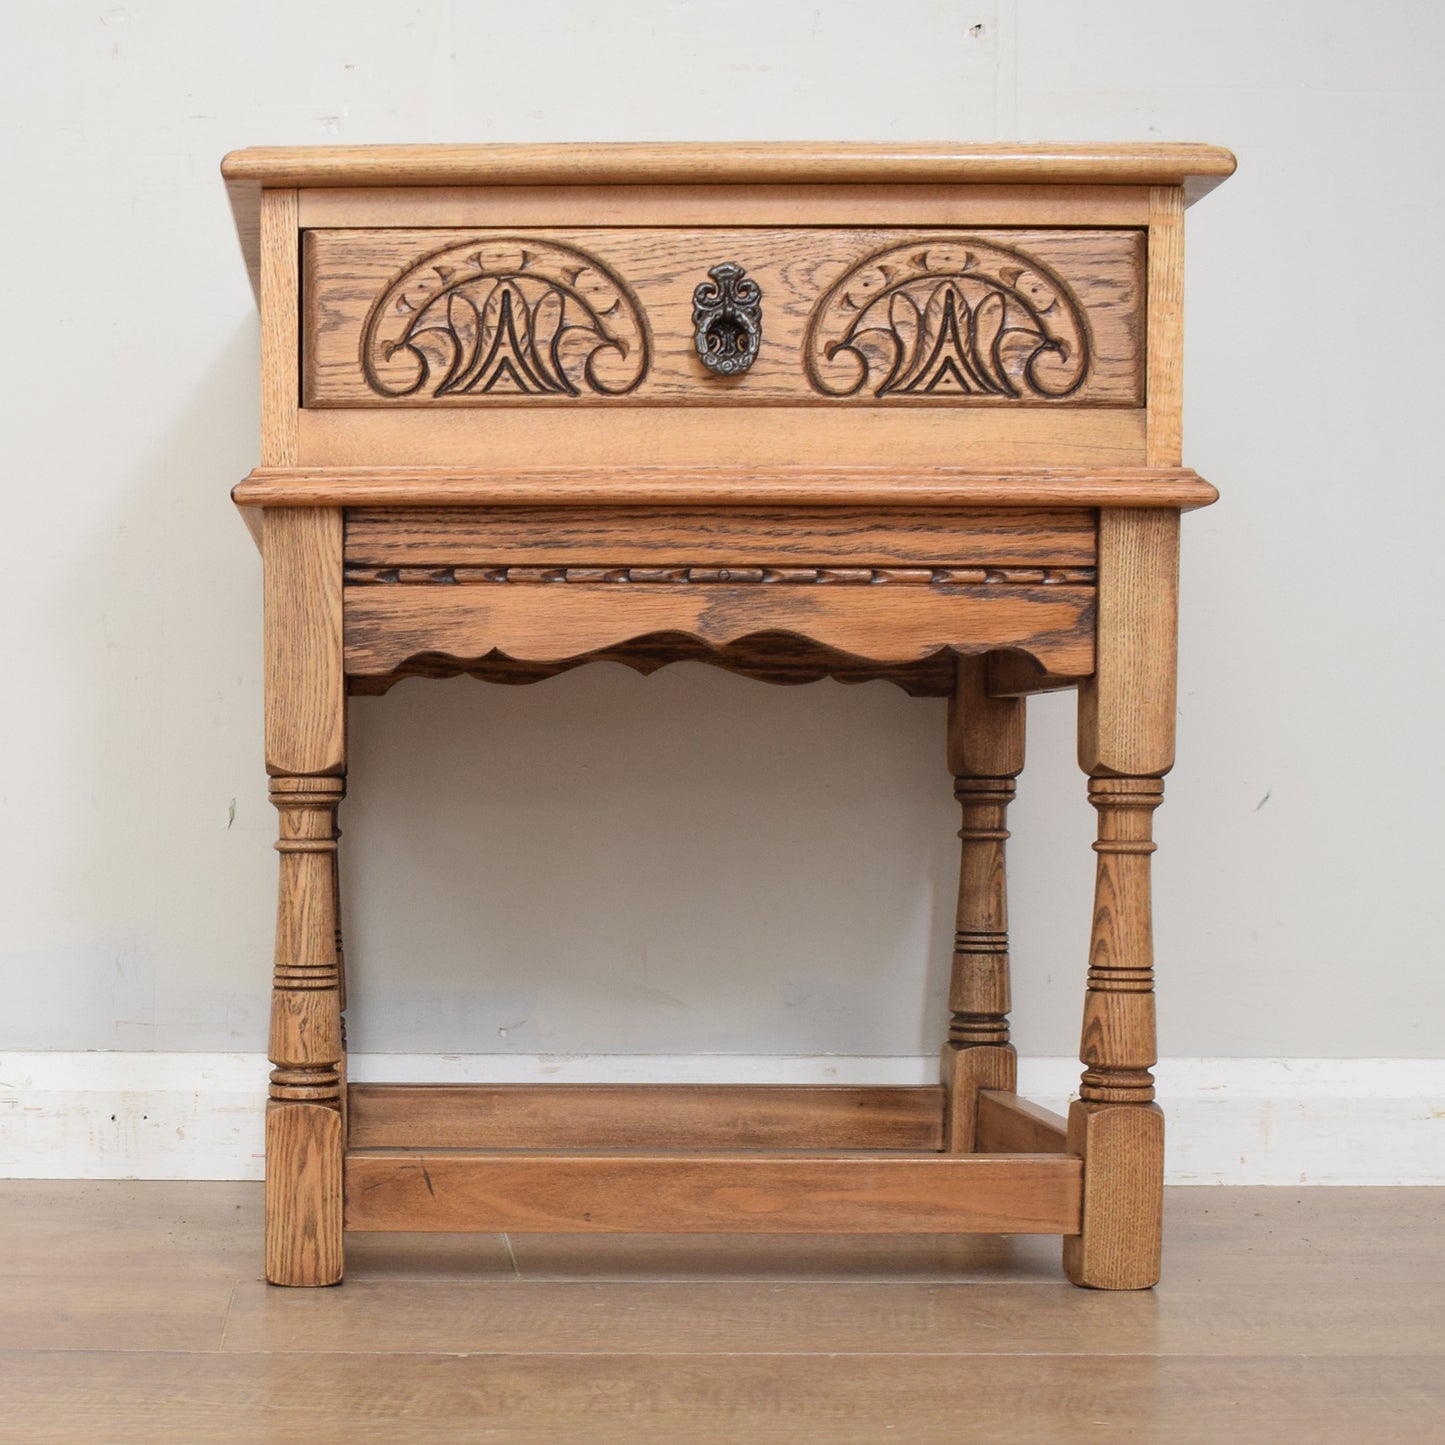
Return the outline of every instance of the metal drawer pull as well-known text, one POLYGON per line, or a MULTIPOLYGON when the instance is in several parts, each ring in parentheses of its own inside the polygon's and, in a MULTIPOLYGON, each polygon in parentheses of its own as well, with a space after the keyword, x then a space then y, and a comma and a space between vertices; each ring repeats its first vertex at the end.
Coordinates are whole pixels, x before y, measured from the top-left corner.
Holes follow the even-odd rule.
POLYGON ((747 370, 757 357, 762 337, 761 287, 747 276, 743 267, 732 261, 709 268, 710 281, 698 285, 693 296, 696 351, 707 369, 721 376, 736 376, 747 370))

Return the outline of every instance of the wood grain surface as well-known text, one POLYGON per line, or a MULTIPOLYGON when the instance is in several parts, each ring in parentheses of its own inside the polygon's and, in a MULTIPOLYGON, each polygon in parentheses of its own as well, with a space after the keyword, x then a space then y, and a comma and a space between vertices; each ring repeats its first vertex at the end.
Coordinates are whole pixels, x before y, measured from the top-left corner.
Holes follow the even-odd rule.
POLYGON ((342 514, 338 508, 269 509, 264 516, 263 542, 264 578, 265 755, 267 772, 273 775, 340 773, 345 768, 345 703, 342 650, 342 514))
POLYGON ((358 1084, 351 1086, 348 1143, 350 1148, 662 1148, 890 1148, 925 1150, 940 1148, 943 1099, 939 1087, 639 1085, 448 1085, 358 1084))
POLYGON ((1092 568, 1095 558, 1095 519, 1091 510, 910 509, 733 506, 706 508, 465 508, 349 509, 346 516, 345 558, 348 568, 543 566, 764 567, 957 567, 1056 570, 1092 568))
POLYGON ((1145 465, 1145 409, 1139 408, 998 405, 877 407, 830 403, 747 408, 743 426, 734 407, 591 405, 569 409, 567 426, 557 427, 556 409, 548 406, 303 408, 298 414, 299 460, 303 468, 438 467, 475 471, 480 462, 503 473, 544 465, 563 469, 596 468, 599 458, 615 458, 623 475, 635 468, 788 469, 812 457, 816 465, 834 459, 856 466, 914 471, 944 466, 976 471, 1056 467, 1111 470, 1145 465))
POLYGON ((977 1148, 982 1152, 1023 1152, 1027 1153, 1066 1152, 1067 1119, 1010 1091, 982 1090, 978 1102, 977 1148))
POLYGON ((284 466, 297 464, 299 385, 297 367, 300 350, 300 294, 297 197, 295 190, 270 190, 263 195, 259 209, 260 242, 259 269, 254 275, 261 315, 261 454, 263 465, 284 466))
POLYGON ((1177 666, 1179 515, 1168 510, 1101 511, 1099 525, 1098 588, 1098 665, 1094 677, 1080 689, 1078 757, 1080 767, 1092 776, 1107 774, 1161 776, 1173 766, 1177 701, 1177 666))
POLYGON ((483 658, 457 659, 434 653, 414 654, 390 673, 349 677, 347 690, 354 695, 381 695, 406 677, 446 678, 465 675, 489 682, 520 685, 542 681, 591 662, 612 662, 648 675, 665 666, 687 661, 712 666, 761 682, 782 685, 796 685, 828 679, 848 684, 884 680, 917 697, 948 697, 954 688, 955 657, 947 652, 912 663, 876 663, 856 658, 794 634, 776 632, 752 635, 717 648, 681 633, 658 634, 551 663, 521 662, 495 653, 483 658))
POLYGON ((1147 461, 1152 466, 1178 465, 1182 454, 1184 237, 1184 195, 1178 187, 1156 187, 1151 190, 1151 212, 1148 233, 1147 290, 1147 461))
MULTIPOLYGON (((1009 328, 1035 324, 1077 352, 1083 377, 1065 399, 1051 400, 1018 368, 1011 377, 1020 405, 1143 405, 1143 230, 733 229, 533 229, 523 234, 425 229, 308 231, 304 249, 304 401, 306 406, 611 406, 652 403, 723 406, 777 403, 876 404, 893 352, 880 341, 865 383, 852 399, 840 397, 858 369, 848 357, 829 362, 824 354, 872 299, 869 288, 901 286, 916 269, 921 303, 943 278, 988 277, 966 285, 1001 296, 1015 282, 1019 299, 1010 303, 1009 328), (545 347, 529 347, 519 310, 512 316, 526 357, 506 374, 479 369, 499 326, 456 321, 455 298, 469 296, 481 308, 497 283, 476 271, 479 265, 548 292, 568 328, 567 346, 594 322, 617 347, 584 345, 574 362, 554 369, 578 394, 541 391, 545 347), (694 348, 693 291, 722 261, 737 261, 763 289, 763 345, 750 371, 722 380, 702 367, 694 348), (436 340, 453 321, 463 338, 432 353, 432 371, 414 393, 395 395, 421 376, 420 362, 408 351, 386 361, 387 346, 419 326, 418 345, 436 340), (445 365, 458 349, 478 355, 476 383, 438 395, 445 365), (845 282, 850 299, 843 311, 826 304, 831 287, 845 282), (584 356, 601 369, 603 390, 590 387, 581 362, 584 356), (804 370, 805 359, 819 372, 827 393, 804 370), (1078 310, 1083 336, 1066 322, 1078 310), (1039 316, 1025 310, 1032 294, 1038 298, 1039 316), (868 259, 886 251, 891 260, 871 266, 868 259)), ((954 371, 929 390, 883 397, 888 406, 998 405, 1001 398, 954 371)), ((890 334, 902 314, 883 301, 869 311, 864 343, 890 334)), ((1058 359, 1050 352, 1037 363, 1047 375, 1058 359)))
POLYGON ((1069 1156, 803 1153, 776 1151, 709 1153, 422 1152, 349 1150, 346 1160, 346 1227, 351 1230, 582 1232, 609 1231, 886 1233, 989 1232, 1068 1234, 1079 1227, 1081 1165, 1069 1156))
POLYGON ((912 185, 886 184, 717 185, 413 186, 304 189, 299 192, 300 223, 304 229, 361 229, 378 227, 657 226, 838 226, 1057 227, 1146 226, 1149 221, 1149 185, 912 185))
POLYGON ((266 1279, 275 1284, 311 1287, 339 1283, 343 1273, 342 1176, 343 1145, 341 1115, 337 1108, 319 1104, 269 1102, 266 1107, 266 1213, 265 1246, 266 1279))
POLYGON ((1214 488, 1188 468, 1046 467, 1002 471, 948 464, 927 467, 784 463, 768 467, 700 465, 658 467, 633 461, 601 466, 595 458, 583 465, 478 466, 475 457, 469 467, 364 465, 337 471, 322 467, 258 468, 233 489, 233 498, 241 508, 309 506, 380 507, 510 506, 809 507, 886 506, 904 508, 1192 508, 1208 505, 1218 497, 1214 488))
POLYGON ((500 184, 511 185, 622 184, 795 183, 1044 184, 1181 184, 1188 178, 1221 180, 1234 172, 1234 156, 1222 148, 1196 143, 1158 142, 1109 144, 1003 143, 730 142, 562 144, 454 144, 252 147, 228 153, 220 167, 226 181, 274 186, 360 186, 500 184))
POLYGON ((878 662, 917 662, 945 650, 982 651, 1007 645, 1027 652, 1053 671, 1087 673, 1093 668, 1092 586, 975 584, 911 587, 662 583, 640 585, 575 582, 528 586, 352 586, 345 589, 345 665, 348 676, 388 675, 416 654, 441 654, 456 659, 481 659, 495 652, 520 661, 560 661, 659 633, 681 633, 710 647, 722 647, 755 634, 783 631, 857 658, 878 662))
POLYGON ((1012 1090, 1016 1087, 1016 1055, 1008 1034, 1011 997, 1005 846, 1008 838, 1007 813, 1025 757, 1025 703, 1019 699, 995 699, 987 693, 987 656, 959 658, 956 690, 949 704, 946 755, 961 813, 959 879, 948 998, 949 1026, 941 1057, 941 1072, 948 1099, 945 1122, 947 1147, 955 1152, 978 1149, 978 1099, 983 1089, 1012 1090))

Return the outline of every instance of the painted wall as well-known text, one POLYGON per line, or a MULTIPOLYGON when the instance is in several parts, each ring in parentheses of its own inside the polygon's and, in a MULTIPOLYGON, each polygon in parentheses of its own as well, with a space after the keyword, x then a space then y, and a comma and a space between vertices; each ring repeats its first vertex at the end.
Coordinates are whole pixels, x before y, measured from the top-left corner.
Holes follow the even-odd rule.
MULTIPOLYGON (((257 458, 257 322, 216 169, 223 151, 251 143, 737 138, 1207 140, 1237 149, 1241 173, 1190 213, 1186 455, 1226 499, 1187 521, 1179 765, 1157 824, 1162 1049, 1169 1055, 1407 1056, 1441 1054, 1442 705, 1438 398, 1445 229, 1439 175, 1445 11, 1435 3, 1211 2, 708 0, 517 4, 143 0, 116 6, 56 2, 7 7, 1 49, 6 496, 0 790, 0 1049, 248 1051, 264 1046, 274 863, 260 749, 259 562, 226 494, 257 458)), ((648 679, 599 666, 527 690, 413 682, 353 705, 353 796, 344 813, 354 1045, 368 1051, 929 1055, 941 1034, 957 828, 942 752, 943 708, 875 685, 777 690, 686 665, 648 679)), ((1015 810, 1016 1021, 1023 1050, 1057 1057, 1075 1049, 1090 901, 1092 815, 1072 759, 1072 699, 1043 698, 1032 707, 1032 763, 1015 810)))

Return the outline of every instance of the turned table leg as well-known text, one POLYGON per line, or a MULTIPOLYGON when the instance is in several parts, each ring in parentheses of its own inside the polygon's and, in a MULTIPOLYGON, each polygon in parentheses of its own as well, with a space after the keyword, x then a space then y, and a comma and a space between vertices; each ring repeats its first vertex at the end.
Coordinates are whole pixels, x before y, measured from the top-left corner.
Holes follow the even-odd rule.
POLYGON ((944 1148, 950 1152, 972 1152, 976 1147, 978 1092, 983 1089, 1016 1090, 1016 1053, 1009 1040, 1010 993, 1005 859, 1006 815, 1024 759, 1024 699, 993 699, 986 694, 984 657, 960 658, 956 686, 948 711, 948 759, 962 813, 960 878, 949 996, 949 1035, 942 1052, 942 1079, 946 1093, 944 1148))
POLYGON ((269 1052, 273 1066, 266 1120, 266 1278, 277 1285, 323 1285, 339 1282, 343 1272, 344 1050, 341 1015, 344 1002, 339 930, 336 811, 345 789, 345 714, 341 632, 342 528, 340 511, 317 508, 268 508, 264 516, 266 752, 272 799, 280 813, 280 874, 269 1052))
POLYGON ((1160 1274, 1163 1188, 1163 1115, 1154 1100, 1155 1018, 1150 867, 1153 812, 1163 798, 1162 776, 1173 764, 1177 593, 1178 515, 1177 511, 1103 511, 1100 518, 1098 656, 1095 675, 1080 690, 1079 754, 1098 816, 1095 901, 1080 1055, 1084 1067, 1079 1098, 1070 1108, 1067 1147, 1085 1160, 1082 1231, 1064 1240, 1064 1269, 1074 1283, 1113 1290, 1153 1286, 1160 1274))
POLYGON ((343 1046, 341 977, 336 924, 336 809, 345 788, 341 777, 274 777, 270 794, 280 813, 280 876, 269 1054, 273 1066, 266 1117, 266 1272, 271 1283, 319 1286, 339 1281, 342 1271, 343 1046))

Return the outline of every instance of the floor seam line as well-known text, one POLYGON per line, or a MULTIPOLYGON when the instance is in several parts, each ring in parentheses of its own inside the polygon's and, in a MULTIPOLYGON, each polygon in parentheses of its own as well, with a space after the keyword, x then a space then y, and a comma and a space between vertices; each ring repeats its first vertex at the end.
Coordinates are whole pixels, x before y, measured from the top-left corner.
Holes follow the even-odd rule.
POLYGON ((240 1280, 233 1279, 223 1316, 219 1342, 214 1353, 220 1353, 225 1352, 227 1336, 230 1318, 240 1280))

